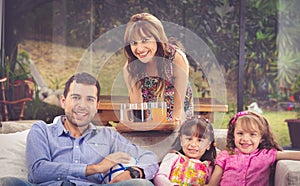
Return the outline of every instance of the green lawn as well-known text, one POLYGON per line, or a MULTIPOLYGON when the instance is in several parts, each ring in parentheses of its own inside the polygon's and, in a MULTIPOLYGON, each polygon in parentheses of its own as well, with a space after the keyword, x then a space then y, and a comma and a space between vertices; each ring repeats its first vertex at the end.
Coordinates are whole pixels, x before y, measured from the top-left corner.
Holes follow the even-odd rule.
MULTIPOLYGON (((274 134, 276 139, 281 146, 290 146, 290 140, 287 123, 283 121, 286 119, 289 119, 296 118, 296 112, 286 111, 280 111, 276 112, 274 111, 272 112, 264 112, 263 114, 268 120, 271 126, 271 128, 274 134)), ((222 119, 222 121, 214 121, 218 123, 219 122, 221 123, 220 126, 214 126, 217 128, 226 128, 232 114, 225 114, 225 115, 222 119)))
POLYGON ((296 112, 282 111, 279 112, 268 112, 264 113, 265 116, 268 120, 270 124, 276 139, 282 147, 283 146, 290 146, 290 140, 287 123, 283 121, 286 119, 289 119, 296 118, 296 112))

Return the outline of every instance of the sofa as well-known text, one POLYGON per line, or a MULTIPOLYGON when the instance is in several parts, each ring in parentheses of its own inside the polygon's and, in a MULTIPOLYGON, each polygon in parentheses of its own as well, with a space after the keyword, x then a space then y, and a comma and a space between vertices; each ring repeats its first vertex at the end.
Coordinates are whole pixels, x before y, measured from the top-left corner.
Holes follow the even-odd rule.
MULTIPOLYGON (((15 121, 2 122, 2 126, 0 130, 0 178, 2 177, 11 176, 18 177, 23 179, 27 179, 27 172, 25 164, 25 156, 26 138, 29 131, 32 125, 35 121, 29 120, 31 121, 23 121, 13 122, 15 121)), ((154 133, 148 132, 144 133, 138 132, 136 133, 121 133, 123 135, 134 143, 142 147, 155 152, 160 160, 163 158, 164 154, 171 150, 168 148, 160 148, 163 147, 170 146, 170 143, 174 140, 177 135, 176 133, 154 133)), ((277 162, 274 175, 274 186, 300 186, 300 161, 281 160, 277 162)), ((225 148, 227 131, 224 129, 215 129, 215 136, 218 150, 222 150, 225 148)), ((112 131, 116 128, 111 127, 112 131)), ((105 126, 97 126, 100 128, 105 126)))

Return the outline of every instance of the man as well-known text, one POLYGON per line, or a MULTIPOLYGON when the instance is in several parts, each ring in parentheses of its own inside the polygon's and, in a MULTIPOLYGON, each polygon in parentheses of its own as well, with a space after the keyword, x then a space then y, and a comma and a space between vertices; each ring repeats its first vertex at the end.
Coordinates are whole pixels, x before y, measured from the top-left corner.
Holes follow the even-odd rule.
POLYGON ((102 174, 106 172, 111 168, 119 163, 127 165, 132 157, 137 160, 135 165, 129 168, 115 177, 108 185, 120 185, 124 186, 143 185, 153 185, 149 180, 153 178, 158 169, 157 158, 155 154, 149 151, 143 150, 131 143, 117 132, 107 128, 97 129, 91 122, 97 112, 97 106, 99 102, 100 94, 100 87, 99 83, 94 77, 87 73, 77 73, 67 81, 64 92, 61 98, 61 104, 65 112, 65 116, 59 116, 54 119, 53 123, 48 125, 41 121, 34 124, 29 133, 27 138, 26 155, 26 161, 28 172, 28 181, 33 184, 44 185, 79 185, 81 186, 102 184, 101 180, 102 174))

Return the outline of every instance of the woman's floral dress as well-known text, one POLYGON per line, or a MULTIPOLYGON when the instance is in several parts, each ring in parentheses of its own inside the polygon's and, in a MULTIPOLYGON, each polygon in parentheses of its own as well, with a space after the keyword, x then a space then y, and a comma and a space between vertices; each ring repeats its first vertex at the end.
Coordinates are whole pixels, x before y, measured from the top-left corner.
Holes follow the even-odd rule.
MULTIPOLYGON (((168 49, 170 51, 170 55, 168 57, 164 58, 163 62, 169 63, 169 65, 166 65, 164 70, 168 76, 164 79, 161 77, 155 77, 149 76, 145 73, 142 73, 138 75, 140 80, 143 102, 155 102, 159 99, 155 95, 154 93, 157 89, 158 84, 161 80, 165 81, 165 85, 164 100, 167 104, 167 120, 172 120, 173 118, 172 117, 174 105, 174 88, 175 90, 174 83, 175 79, 173 74, 174 58, 176 50, 174 47, 169 46, 168 49)), ((187 118, 193 116, 193 100, 192 91, 189 81, 188 84, 185 98, 184 103, 184 109, 187 118)))

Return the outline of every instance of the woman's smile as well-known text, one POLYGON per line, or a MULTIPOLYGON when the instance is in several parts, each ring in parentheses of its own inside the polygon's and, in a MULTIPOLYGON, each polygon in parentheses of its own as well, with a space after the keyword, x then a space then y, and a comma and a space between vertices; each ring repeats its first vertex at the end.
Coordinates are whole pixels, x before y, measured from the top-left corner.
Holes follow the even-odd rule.
POLYGON ((144 51, 140 52, 136 52, 136 56, 140 59, 140 58, 144 58, 148 56, 146 55, 148 55, 150 51, 144 51))
POLYGON ((139 40, 134 40, 130 42, 130 46, 132 51, 137 58, 144 63, 145 63, 150 61, 152 57, 154 57, 157 50, 157 44, 155 39, 151 36, 147 36, 143 38, 139 38, 139 40))

